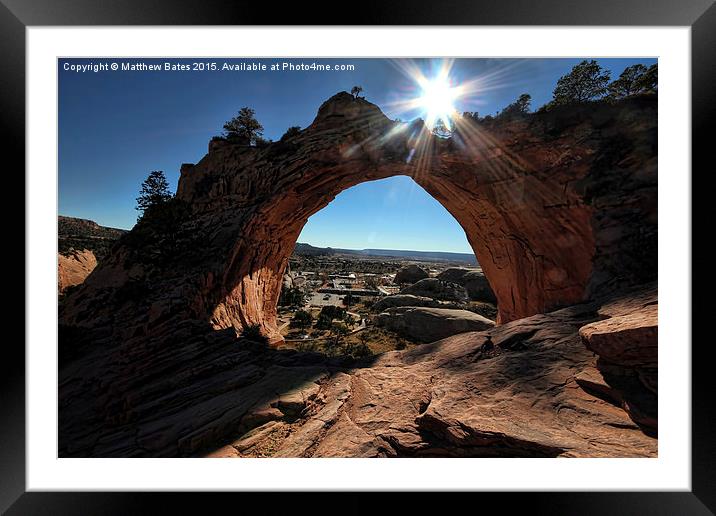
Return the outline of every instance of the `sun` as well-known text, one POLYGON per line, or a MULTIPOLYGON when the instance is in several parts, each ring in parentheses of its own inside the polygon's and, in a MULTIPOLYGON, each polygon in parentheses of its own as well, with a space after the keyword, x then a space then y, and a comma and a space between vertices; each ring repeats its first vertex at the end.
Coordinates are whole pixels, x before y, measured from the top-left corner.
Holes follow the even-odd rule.
POLYGON ((421 90, 420 96, 415 100, 415 104, 424 110, 425 114, 425 122, 429 129, 433 129, 436 124, 443 123, 448 130, 452 128, 452 120, 456 113, 455 102, 462 94, 462 88, 459 86, 453 86, 446 70, 442 70, 436 77, 429 79, 422 77, 418 79, 418 84, 421 90))
POLYGON ((470 97, 472 100, 479 88, 479 80, 475 78, 469 81, 460 83, 452 73, 454 61, 450 58, 433 63, 431 73, 427 73, 417 62, 410 60, 398 60, 393 63, 405 76, 414 82, 408 94, 393 103, 394 109, 399 113, 409 113, 411 117, 417 115, 422 119, 429 130, 439 135, 452 132, 458 117, 456 103, 458 99, 470 97))

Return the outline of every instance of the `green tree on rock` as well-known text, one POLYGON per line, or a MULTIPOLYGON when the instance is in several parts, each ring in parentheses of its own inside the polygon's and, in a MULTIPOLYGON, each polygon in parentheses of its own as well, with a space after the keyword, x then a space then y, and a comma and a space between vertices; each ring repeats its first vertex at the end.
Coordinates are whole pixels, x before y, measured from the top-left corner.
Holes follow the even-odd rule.
POLYGON ((301 129, 300 126, 290 126, 280 139, 282 142, 294 137, 300 134, 301 129))
POLYGON ((140 218, 150 209, 155 206, 165 203, 173 197, 163 171, 151 171, 149 175, 142 183, 139 197, 136 199, 137 203, 136 209, 141 212, 140 218))
POLYGON ((658 91, 658 64, 652 64, 646 71, 646 72, 639 77, 636 82, 636 86, 639 93, 652 93, 658 91))
POLYGON ((264 128, 255 117, 255 111, 248 107, 244 107, 239 110, 237 115, 225 123, 223 127, 225 134, 225 138, 230 139, 237 140, 249 145, 256 145, 256 143, 264 141, 262 137, 264 128))
POLYGON ((531 96, 525 92, 524 94, 520 95, 517 100, 506 107, 499 113, 499 117, 504 118, 509 118, 518 117, 526 114, 529 112, 531 103, 531 96))
POLYGON ((353 86, 350 93, 352 94, 354 98, 359 98, 360 93, 364 90, 363 89, 361 86, 353 86))
POLYGON ((640 93, 641 88, 639 84, 642 77, 648 71, 647 67, 641 64, 637 64, 628 67, 620 74, 619 78, 613 81, 608 87, 610 98, 617 99, 628 97, 635 94, 640 93))
POLYGON ((560 77, 553 92, 553 104, 565 104, 577 102, 587 102, 603 97, 607 92, 607 88, 610 78, 610 72, 604 69, 594 60, 584 60, 573 67, 569 74, 560 77))

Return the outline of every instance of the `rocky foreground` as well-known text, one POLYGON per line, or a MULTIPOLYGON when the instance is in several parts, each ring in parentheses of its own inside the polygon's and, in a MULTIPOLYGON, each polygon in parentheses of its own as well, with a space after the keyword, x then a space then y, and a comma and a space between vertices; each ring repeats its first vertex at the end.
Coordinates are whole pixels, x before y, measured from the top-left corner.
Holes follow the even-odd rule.
POLYGON ((501 325, 486 331, 461 334, 407 351, 387 353, 372 361, 356 362, 288 350, 275 350, 239 340, 223 331, 202 332, 188 325, 182 329, 184 340, 173 347, 125 345, 112 350, 98 349, 68 363, 60 370, 65 394, 60 412, 60 456, 205 456, 360 457, 401 456, 637 457, 656 456, 656 382, 648 374, 656 362, 656 288, 651 287, 604 302, 579 305, 501 325), (102 377, 77 377, 91 360, 105 373, 102 377), (492 350, 480 350, 489 332, 496 347, 492 350), (615 348, 631 350, 625 356, 612 353, 615 348))
POLYGON ((607 317, 599 326, 604 330, 615 322, 614 331, 599 332, 603 347, 631 342, 638 348, 627 362, 636 368, 656 358, 655 352, 637 343, 655 342, 655 291, 651 290, 609 302, 597 309, 594 305, 581 305, 507 324, 490 330, 496 349, 480 351, 486 332, 465 333, 407 351, 386 353, 368 368, 318 375, 315 379, 255 409, 269 420, 208 456, 217 457, 266 456, 289 457, 414 457, 425 456, 482 457, 644 457, 657 456, 657 440, 653 437, 655 420, 648 420, 640 410, 656 410, 656 385, 630 385, 630 391, 621 392, 608 383, 600 370, 607 370, 627 383, 635 378, 634 369, 613 363, 608 366, 585 347, 578 328, 590 328, 587 342, 594 341, 594 325, 585 325, 586 320, 607 317), (630 418, 636 412, 641 427, 630 418))

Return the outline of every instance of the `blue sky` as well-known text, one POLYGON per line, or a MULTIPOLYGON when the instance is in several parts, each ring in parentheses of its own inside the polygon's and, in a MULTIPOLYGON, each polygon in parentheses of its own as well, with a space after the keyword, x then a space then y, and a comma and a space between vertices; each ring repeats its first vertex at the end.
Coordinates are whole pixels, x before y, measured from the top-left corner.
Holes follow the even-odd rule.
MULTIPOLYGON (((323 101, 336 93, 361 84, 366 99, 378 105, 388 117, 409 120, 422 115, 419 110, 401 111, 396 102, 416 95, 415 81, 406 75, 396 61, 379 59, 230 59, 204 59, 221 63, 264 63, 269 70, 250 72, 222 71, 103 71, 81 73, 64 69, 66 64, 137 62, 131 59, 59 59, 59 214, 91 219, 105 226, 131 228, 136 221, 135 200, 141 183, 151 170, 164 170, 174 191, 182 162, 195 163, 205 155, 209 138, 221 132, 222 124, 245 105, 254 108, 267 138, 278 139, 290 125, 308 126, 323 101), (270 71, 270 65, 284 63, 354 64, 354 71, 270 71)), ((471 252, 462 229, 449 213, 408 177, 398 177, 362 184, 340 193, 332 203, 309 219, 298 241, 320 246, 352 248, 382 248, 471 252)), ((455 101, 457 110, 493 114, 525 92, 532 96, 534 109, 548 101, 558 78, 569 71, 581 59, 459 59, 454 62, 450 78, 458 84, 482 76, 491 87, 455 101)), ((650 66, 655 59, 598 59, 615 79, 626 66, 639 62, 650 66)), ((442 62, 438 59, 413 61, 429 77, 442 62)), ((144 63, 163 64, 165 59, 143 59, 144 63)), ((189 64, 196 60, 171 60, 175 63, 189 64)))

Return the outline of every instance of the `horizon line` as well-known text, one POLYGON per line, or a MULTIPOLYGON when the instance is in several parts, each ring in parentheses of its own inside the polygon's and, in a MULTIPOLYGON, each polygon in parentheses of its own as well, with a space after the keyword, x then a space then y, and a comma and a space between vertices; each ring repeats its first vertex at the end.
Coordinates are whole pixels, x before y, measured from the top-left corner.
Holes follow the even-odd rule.
POLYGON ((373 247, 359 248, 355 248, 323 246, 318 246, 305 242, 301 242, 297 241, 295 245, 302 244, 309 245, 316 248, 339 250, 358 251, 376 250, 379 251, 398 251, 409 252, 432 253, 466 254, 471 255, 476 257, 473 251, 452 251, 430 250, 407 249, 385 248, 373 247))
MULTIPOLYGON (((352 251, 365 251, 369 250, 384 251, 399 251, 406 252, 429 253, 441 253, 458 254, 471 255, 477 259, 473 251, 454 251, 434 250, 406 249, 391 248, 371 247, 358 248, 323 246, 315 245, 308 242, 301 242, 297 241, 294 245, 303 244, 317 248, 352 251)), ((90 218, 80 217, 58 213, 57 216, 90 221, 100 226, 105 228, 126 231, 128 232, 132 230, 134 226, 131 228, 126 228, 114 226, 106 226, 90 218)))

